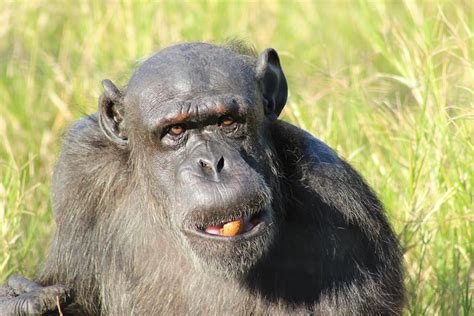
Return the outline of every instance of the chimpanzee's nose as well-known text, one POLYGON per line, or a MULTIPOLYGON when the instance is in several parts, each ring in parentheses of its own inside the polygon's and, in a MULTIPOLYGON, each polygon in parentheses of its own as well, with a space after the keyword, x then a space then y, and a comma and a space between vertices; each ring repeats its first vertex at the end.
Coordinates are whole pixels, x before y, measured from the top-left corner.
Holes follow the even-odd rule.
POLYGON ((224 166, 224 158, 225 157, 221 156, 217 160, 214 156, 210 156, 210 157, 203 158, 199 158, 199 164, 204 173, 208 174, 216 174, 221 172, 224 166))
POLYGON ((220 182, 225 175, 225 171, 231 167, 232 153, 224 144, 213 141, 206 141, 192 149, 189 154, 192 158, 192 169, 195 174, 203 178, 216 182, 220 182))

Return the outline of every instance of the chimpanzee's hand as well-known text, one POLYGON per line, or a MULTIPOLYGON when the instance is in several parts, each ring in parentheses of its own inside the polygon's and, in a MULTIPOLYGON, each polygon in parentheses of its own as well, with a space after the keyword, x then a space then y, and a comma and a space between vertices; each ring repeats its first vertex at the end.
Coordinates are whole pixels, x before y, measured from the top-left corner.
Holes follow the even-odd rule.
POLYGON ((20 276, 11 276, 8 281, 8 285, 0 286, 0 315, 37 315, 55 312, 58 306, 64 307, 68 305, 72 302, 71 290, 61 285, 56 285, 44 287, 20 276))

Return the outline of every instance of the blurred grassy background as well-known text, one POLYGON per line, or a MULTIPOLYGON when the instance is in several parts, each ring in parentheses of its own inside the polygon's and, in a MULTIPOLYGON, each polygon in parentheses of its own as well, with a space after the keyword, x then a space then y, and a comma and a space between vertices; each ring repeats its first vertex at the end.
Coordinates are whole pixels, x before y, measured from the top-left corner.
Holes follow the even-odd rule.
POLYGON ((390 219, 404 246, 408 295, 406 315, 472 315, 474 230, 473 191, 474 137, 474 6, 472 1, 413 1, 255 2, 178 2, 148 3, 144 1, 14 1, 2 0, 0 7, 0 283, 15 271, 33 277, 44 257, 54 226, 51 215, 49 193, 51 173, 60 148, 61 136, 69 124, 84 114, 96 111, 101 79, 109 78, 123 85, 138 62, 160 48, 183 41, 222 41, 235 37, 250 41, 260 50, 270 46, 278 49, 290 86, 290 97, 283 118, 299 125, 334 147, 364 175, 385 203, 390 219))

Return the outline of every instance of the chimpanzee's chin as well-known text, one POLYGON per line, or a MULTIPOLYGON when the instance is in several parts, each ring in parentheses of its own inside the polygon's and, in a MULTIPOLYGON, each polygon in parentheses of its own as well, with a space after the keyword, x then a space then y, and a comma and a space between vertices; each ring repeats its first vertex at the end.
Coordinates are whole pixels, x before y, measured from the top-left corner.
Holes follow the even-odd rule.
POLYGON ((216 234, 209 233, 201 229, 187 229, 183 232, 187 243, 193 253, 194 260, 201 268, 207 272, 223 276, 228 276, 230 277, 247 273, 265 254, 275 235, 273 219, 270 211, 262 211, 253 216, 253 225, 250 230, 234 236, 223 236, 216 234))

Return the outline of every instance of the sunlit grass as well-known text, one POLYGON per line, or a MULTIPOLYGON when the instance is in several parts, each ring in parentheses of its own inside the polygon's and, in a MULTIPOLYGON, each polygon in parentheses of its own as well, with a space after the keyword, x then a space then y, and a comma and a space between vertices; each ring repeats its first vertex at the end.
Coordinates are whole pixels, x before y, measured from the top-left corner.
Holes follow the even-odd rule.
POLYGON ((279 51, 290 86, 290 97, 283 118, 303 127, 335 148, 363 174, 385 203, 391 221, 405 248, 407 299, 406 313, 412 315, 472 315, 474 225, 473 184, 474 148, 474 5, 471 1, 335 2, 178 2, 152 3, 124 1, 107 3, 98 1, 20 2, 0 1, 0 283, 14 271, 33 276, 45 255, 48 241, 54 229, 50 207, 49 187, 52 169, 60 147, 61 136, 68 124, 82 115, 96 110, 101 78, 110 78, 121 85, 125 84, 132 69, 141 60, 160 48, 183 41, 208 41, 221 42, 237 36, 252 43, 260 50, 272 46, 279 51))

